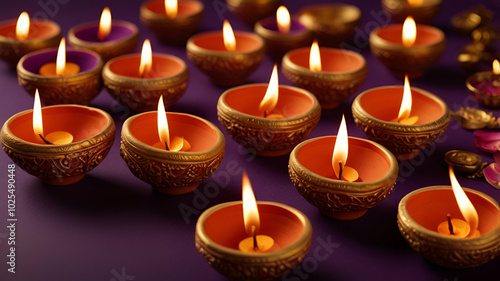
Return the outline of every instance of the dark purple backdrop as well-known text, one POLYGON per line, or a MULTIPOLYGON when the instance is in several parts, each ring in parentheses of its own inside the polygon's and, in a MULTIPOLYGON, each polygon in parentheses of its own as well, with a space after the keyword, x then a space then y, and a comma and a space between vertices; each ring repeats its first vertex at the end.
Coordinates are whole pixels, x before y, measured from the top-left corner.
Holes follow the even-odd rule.
MULTIPOLYGON (((183 217, 179 208, 184 207, 201 212, 210 206, 229 201, 241 200, 241 172, 235 174, 226 166, 234 161, 248 171, 257 199, 284 203, 300 210, 310 218, 314 229, 313 242, 305 263, 285 280, 498 280, 499 259, 477 268, 464 270, 448 270, 425 261, 406 244, 396 226, 397 205, 402 197, 412 190, 431 185, 450 185, 443 154, 452 149, 466 149, 480 154, 485 161, 492 162, 492 155, 477 150, 472 144, 473 132, 462 129, 453 120, 442 141, 413 160, 400 162, 400 179, 390 196, 361 218, 353 221, 336 221, 322 215, 299 195, 290 181, 287 171, 288 155, 274 158, 264 158, 251 156, 226 135, 226 155, 220 169, 195 192, 179 196, 167 196, 153 192, 149 186, 133 176, 119 155, 120 132, 123 122, 130 114, 104 90, 89 104, 107 111, 114 116, 117 127, 116 140, 107 158, 81 181, 71 186, 57 187, 45 185, 16 167, 16 274, 7 273, 7 165, 13 162, 4 153, 0 153, 0 271, 1 280, 224 280, 199 254, 194 245, 195 224, 199 214, 183 217), (206 183, 216 183, 221 189, 205 191, 206 183), (330 243, 328 251, 320 248, 326 242, 330 243), (316 249, 328 257, 313 255, 316 249)), ((226 89, 214 85, 187 60, 184 47, 163 46, 139 23, 139 7, 143 1, 51 0, 33 1, 3 1, 0 11, 0 20, 15 18, 25 9, 33 16, 47 17, 61 24, 64 35, 74 25, 98 19, 104 5, 109 6, 114 18, 134 22, 140 29, 141 41, 150 37, 154 51, 177 55, 188 62, 191 77, 186 94, 168 110, 194 114, 207 119, 220 126, 216 116, 216 105, 219 95, 226 89)), ((455 33, 449 26, 450 16, 480 1, 500 14, 500 3, 496 0, 483 0, 470 3, 447 0, 443 4, 439 16, 433 23, 446 32, 447 44, 445 54, 425 76, 411 81, 412 86, 423 88, 443 98, 454 111, 460 106, 477 106, 466 90, 464 82, 469 73, 461 69, 455 61, 456 53, 469 41, 468 37, 455 33)), ((394 78, 371 54, 367 47, 369 30, 388 22, 382 14, 379 1, 350 1, 362 9, 363 19, 359 27, 356 43, 348 43, 358 48, 368 61, 369 73, 361 90, 384 85, 402 85, 402 80, 394 78)), ((4 62, 0 62, 1 123, 17 112, 32 108, 33 100, 17 83, 16 74, 4 62)), ((367 138, 354 124, 351 113, 352 97, 337 109, 324 111, 320 122, 310 137, 336 134, 342 114, 346 114, 350 136, 367 138)), ((226 9, 224 0, 204 0, 205 14, 200 31, 221 30, 223 18, 229 18, 235 30, 249 30, 226 9)), ((469 179, 459 175, 462 186, 477 189, 500 201, 500 192, 487 184, 484 179, 469 179)), ((264 62, 246 82, 268 82, 273 62, 267 56, 264 62)), ((284 1, 293 14, 307 1, 284 1)), ((291 84, 281 73, 280 84, 291 84)), ((312 0, 308 4, 322 1, 312 0)))

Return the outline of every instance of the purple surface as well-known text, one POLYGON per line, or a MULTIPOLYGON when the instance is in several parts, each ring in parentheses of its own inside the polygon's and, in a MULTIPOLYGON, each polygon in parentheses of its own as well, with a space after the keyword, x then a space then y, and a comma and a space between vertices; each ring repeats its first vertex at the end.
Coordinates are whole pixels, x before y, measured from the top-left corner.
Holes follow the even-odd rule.
MULTIPOLYGON (((278 26, 277 22, 276 17, 270 17, 263 20, 262 19, 261 25, 265 28, 274 31, 279 32, 278 26)), ((298 21, 298 19, 291 18, 291 23, 289 33, 292 34, 298 34, 303 32, 307 29, 298 21)))
MULTIPOLYGON (((300 196, 290 181, 287 171, 288 155, 274 158, 261 158, 249 154, 226 135, 226 155, 219 170, 193 193, 177 196, 166 196, 152 192, 150 187, 133 176, 119 155, 121 125, 131 113, 103 90, 89 105, 106 110, 114 117, 117 127, 117 138, 106 159, 80 182, 68 187, 47 186, 17 167, 15 171, 16 194, 16 274, 7 272, 8 239, 7 184, 8 176, 7 165, 13 162, 4 153, 0 153, 0 234, 0 280, 224 280, 199 254, 194 245, 195 224, 200 213, 209 207, 223 202, 241 200, 241 168, 245 168, 251 180, 257 200, 280 202, 299 209, 309 217, 313 226, 313 244, 303 264, 282 280, 424 280, 429 281, 499 280, 500 258, 480 267, 464 270, 445 269, 426 262, 407 245, 396 227, 397 205, 403 196, 416 189, 432 185, 449 185, 446 165, 443 159, 445 152, 454 149, 470 150, 482 156, 484 161, 493 162, 492 154, 480 151, 473 146, 473 133, 460 128, 453 119, 444 138, 413 160, 400 162, 400 177, 394 190, 386 199, 361 218, 353 221, 336 221, 323 216, 300 196), (190 213, 184 216, 180 209, 190 213)), ((496 0, 481 0, 473 3, 462 1, 444 1, 435 24, 447 34, 447 45, 445 54, 430 71, 421 78, 410 81, 412 85, 439 95, 455 111, 461 106, 480 107, 465 88, 465 80, 470 74, 459 67, 455 59, 459 51, 470 39, 453 31, 449 23, 450 16, 480 2, 496 12, 495 24, 499 27, 500 3, 496 0)), ((221 128, 216 115, 217 99, 225 89, 214 85, 186 59, 185 48, 161 45, 152 34, 141 25, 138 17, 141 1, 126 1, 111 0, 106 2, 117 18, 133 22, 140 27, 141 41, 150 37, 154 51, 173 54, 186 60, 191 75, 186 94, 168 110, 194 114, 209 120, 221 128)), ((64 34, 73 26, 90 20, 102 10, 102 1, 27 1, 11 1, 0 10, 0 18, 15 18, 23 9, 39 17, 44 16, 60 23, 64 34)), ((354 0, 350 3, 362 8, 363 18, 353 42, 347 42, 343 47, 362 52, 369 66, 368 76, 359 93, 369 88, 388 85, 402 85, 402 80, 395 78, 370 53, 367 42, 370 29, 388 23, 381 10, 379 1, 354 0)), ((32 108, 33 100, 17 83, 15 74, 3 61, 0 65, 0 114, 2 123, 15 113, 32 108)), ((354 95, 336 109, 324 111, 319 124, 310 137, 336 134, 342 113, 346 114, 348 130, 351 136, 367 138, 354 124, 350 108, 354 95)), ((228 18, 236 30, 250 30, 226 9, 223 1, 206 0, 204 17, 200 31, 220 30, 223 18, 228 18)), ((458 174, 458 179, 463 186, 479 190, 500 201, 500 191, 492 187, 483 179, 470 179, 458 174)), ((268 83, 273 61, 267 56, 259 69, 247 79, 248 83, 268 83)), ((284 1, 293 15, 306 1, 284 1)), ((289 81, 280 73, 280 83, 290 85, 289 81)), ((327 1, 314 0, 306 3, 313 4, 327 1)), ((482 69, 490 69, 491 65, 483 64, 482 69)), ((500 116, 500 110, 493 110, 495 116, 500 116)))
POLYGON ((96 25, 88 26, 76 29, 74 33, 76 37, 82 40, 90 42, 97 42, 95 43, 104 42, 109 42, 114 41, 121 40, 134 34, 134 30, 132 30, 126 26, 113 23, 110 34, 105 39, 101 41, 97 36, 99 27, 97 22, 96 25))
MULTIPOLYGON (((26 59, 23 63, 24 68, 29 71, 34 73, 38 73, 40 68, 45 64, 52 62, 56 62, 58 48, 53 48, 39 51, 30 55, 26 59)), ((88 71, 96 67, 99 62, 99 58, 94 54, 88 51, 84 50, 78 50, 66 49, 66 61, 75 63, 80 66, 80 72, 88 71)))

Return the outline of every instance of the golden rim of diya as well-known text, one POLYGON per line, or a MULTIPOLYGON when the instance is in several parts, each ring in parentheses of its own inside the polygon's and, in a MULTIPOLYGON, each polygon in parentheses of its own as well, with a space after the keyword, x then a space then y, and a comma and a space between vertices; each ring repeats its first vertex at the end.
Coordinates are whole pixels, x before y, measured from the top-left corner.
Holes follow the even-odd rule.
MULTIPOLYGON (((435 231, 430 230, 415 222, 410 215, 406 207, 408 200, 414 195, 424 191, 439 190, 445 189, 452 191, 451 186, 430 186, 415 190, 409 193, 402 198, 398 206, 397 223, 400 231, 404 238, 415 251, 430 261, 438 265, 449 268, 465 268, 474 267, 485 263, 497 256, 500 249, 500 217, 495 228, 490 232, 480 236, 471 238, 460 238, 442 235, 435 231)), ((467 188, 463 188, 465 191, 476 194, 485 199, 500 211, 500 205, 493 198, 481 192, 467 188)))
POLYGON ((430 45, 419 46, 415 46, 408 48, 400 44, 390 42, 382 38, 378 35, 378 31, 385 27, 378 27, 373 30, 370 34, 369 40, 372 45, 378 48, 389 51, 397 52, 402 54, 411 55, 409 54, 422 56, 425 55, 429 55, 433 53, 439 54, 443 52, 446 44, 446 39, 444 32, 437 28, 430 26, 428 26, 440 35, 444 39, 434 43, 430 45))
POLYGON ((194 42, 200 37, 215 35, 219 35, 222 33, 218 31, 214 31, 210 32, 207 32, 194 35, 188 39, 186 46, 186 50, 193 53, 197 55, 219 57, 228 59, 236 56, 240 57, 239 60, 243 60, 246 57, 251 58, 264 55, 264 48, 265 44, 263 39, 259 36, 252 32, 238 31, 237 34, 247 36, 253 38, 259 42, 259 47, 252 51, 238 51, 230 52, 223 50, 212 50, 200 47, 194 42), (245 56, 245 57, 241 58, 241 56, 245 56))
MULTIPOLYGON (((465 83, 468 90, 472 93, 474 97, 478 99, 484 106, 492 108, 496 108, 500 107, 500 94, 493 94, 491 95, 483 92, 473 85, 478 84, 482 81, 493 81, 496 76, 492 71, 483 71, 479 72, 473 74, 467 78, 465 83)), ((499 86, 500 89, 500 77, 498 80, 499 86)))
POLYGON ((273 15, 281 4, 281 0, 267 0, 263 1, 259 0, 226 0, 226 4, 230 11, 247 24, 252 25, 252 26, 259 20, 266 17, 273 15))

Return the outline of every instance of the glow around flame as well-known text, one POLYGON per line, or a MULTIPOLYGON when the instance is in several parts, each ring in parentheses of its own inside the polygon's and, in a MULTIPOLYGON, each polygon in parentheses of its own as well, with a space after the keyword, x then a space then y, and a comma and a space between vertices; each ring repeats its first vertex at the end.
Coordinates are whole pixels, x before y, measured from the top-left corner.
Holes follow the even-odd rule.
POLYGON ((457 180, 452 167, 450 164, 449 169, 449 174, 452 187, 455 197, 459 206, 460 211, 470 227, 470 231, 468 236, 474 235, 478 227, 479 220, 477 211, 476 210, 460 185, 457 180))
POLYGON ((27 12, 22 12, 19 17, 16 24, 16 36, 17 40, 22 41, 26 40, 28 38, 30 25, 30 21, 29 16, 27 12))
POLYGON ((142 77, 146 75, 151 71, 152 65, 152 50, 150 42, 147 38, 143 44, 141 55, 139 71, 139 75, 142 77))
POLYGON ((260 219, 256 201, 252 188, 251 184, 246 172, 243 170, 242 181, 242 190, 243 210, 243 214, 245 229, 248 235, 251 236, 253 235, 252 231, 252 227, 255 227, 255 233, 257 233, 260 227, 260 219))
POLYGON ((168 124, 164 105, 163 100, 163 95, 161 95, 158 104, 157 112, 157 116, 158 132, 160 141, 162 144, 166 143, 167 147, 170 147, 170 140, 168 124))
POLYGON ((65 38, 63 37, 60 42, 60 43, 57 54, 56 61, 56 75, 59 76, 63 76, 66 66, 66 55, 65 38))
POLYGON ((409 82, 408 77, 409 76, 405 75, 404 86, 403 97, 398 116, 398 120, 402 120, 410 117, 412 102, 411 90, 409 82))
POLYGON ((413 7, 419 7, 423 4, 423 0, 407 0, 408 4, 413 7))
POLYGON ((277 10, 277 21, 278 29, 280 33, 287 33, 289 32, 291 23, 290 22, 290 16, 289 12, 285 6, 280 6, 277 10))
POLYGON ((98 34, 98 39, 102 41, 107 38, 111 31, 111 25, 112 19, 109 7, 105 7, 102 12, 99 25, 98 34))
POLYGON ((36 89, 35 94, 33 110, 33 130, 36 135, 44 135, 43 132, 43 121, 41 111, 41 103, 40 101, 38 89, 36 89))
POLYGON ((176 17, 178 12, 178 1, 176 0, 165 0, 164 2, 165 6, 166 14, 168 18, 172 19, 176 17))
POLYGON ((417 34, 416 25, 414 19, 410 16, 408 16, 405 20, 403 25, 402 40, 404 46, 407 47, 412 47, 415 42, 417 34))
POLYGON ((277 65, 275 64, 273 68, 272 75, 271 75, 269 84, 264 97, 259 105, 259 110, 262 112, 271 112, 276 106, 278 101, 279 91, 279 85, 277 69, 277 65))
POLYGON ((348 134, 344 115, 342 115, 342 120, 337 135, 333 153, 332 160, 332 166, 335 174, 338 179, 340 172, 339 161, 343 169, 346 163, 348 155, 348 134))
POLYGON ((227 51, 234 52, 236 49, 236 41, 234 33, 232 28, 230 24, 227 20, 224 20, 223 27, 223 37, 224 45, 227 51))
POLYGON ((315 39, 311 46, 310 54, 309 59, 309 67, 311 71, 316 71, 318 72, 322 70, 321 59, 320 55, 319 46, 317 40, 315 39))
POLYGON ((500 63, 496 58, 493 62, 492 66, 493 70, 493 73, 496 75, 500 75, 500 63))

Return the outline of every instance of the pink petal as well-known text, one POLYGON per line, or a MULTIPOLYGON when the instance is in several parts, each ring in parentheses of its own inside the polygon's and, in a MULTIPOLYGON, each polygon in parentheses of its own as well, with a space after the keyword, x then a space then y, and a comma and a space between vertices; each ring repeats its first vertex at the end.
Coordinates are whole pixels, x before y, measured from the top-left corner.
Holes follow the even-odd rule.
POLYGON ((475 130, 474 133, 475 136, 480 138, 485 141, 500 140, 500 132, 494 132, 483 130, 475 130))
POLYGON ((490 141, 486 141, 480 138, 475 138, 474 141, 475 146, 480 149, 487 152, 492 153, 499 151, 500 145, 500 140, 490 141))
POLYGON ((484 175, 487 182, 494 187, 498 189, 500 189, 499 180, 500 182, 500 174, 497 173, 493 170, 492 165, 494 164, 491 164, 483 170, 484 175))

